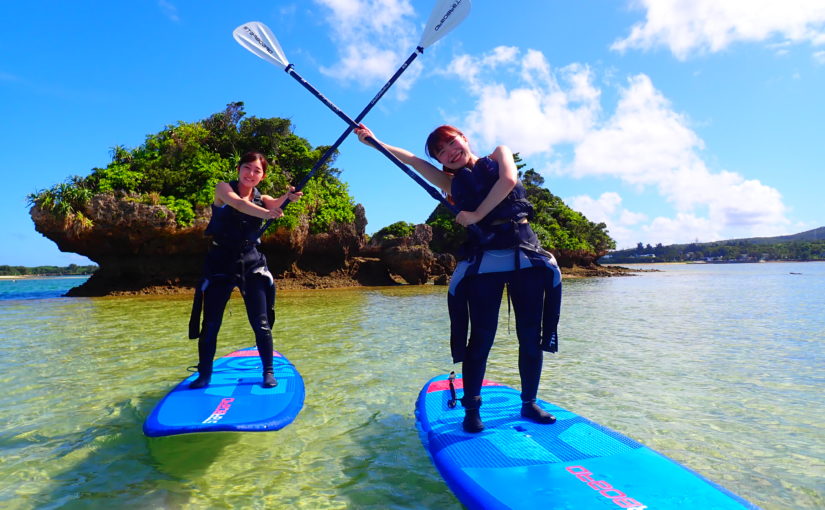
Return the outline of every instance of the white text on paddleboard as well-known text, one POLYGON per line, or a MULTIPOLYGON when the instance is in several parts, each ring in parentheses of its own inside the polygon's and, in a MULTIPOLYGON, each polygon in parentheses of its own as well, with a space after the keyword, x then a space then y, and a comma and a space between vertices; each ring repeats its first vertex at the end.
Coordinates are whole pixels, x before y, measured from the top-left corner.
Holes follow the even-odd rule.
POLYGON ((202 423, 216 423, 221 420, 231 407, 232 403, 235 399, 233 398, 223 398, 211 415, 205 419, 202 423))
POLYGON ((611 500, 615 504, 622 508, 630 510, 642 510, 648 507, 634 499, 629 497, 623 492, 615 488, 609 483, 603 480, 594 480, 591 472, 582 466, 568 466, 565 469, 594 490, 598 491, 604 497, 611 500))

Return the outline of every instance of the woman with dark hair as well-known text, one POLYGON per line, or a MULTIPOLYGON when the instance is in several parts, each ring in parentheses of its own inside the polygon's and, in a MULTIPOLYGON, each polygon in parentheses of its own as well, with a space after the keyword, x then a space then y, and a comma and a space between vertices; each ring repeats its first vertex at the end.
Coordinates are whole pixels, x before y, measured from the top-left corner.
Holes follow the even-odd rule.
POLYGON ((189 327, 189 338, 198 338, 198 378, 188 386, 194 389, 206 387, 211 379, 213 361, 224 310, 234 288, 238 287, 243 297, 249 322, 254 332, 258 351, 262 362, 263 387, 273 387, 277 385, 273 369, 273 343, 271 331, 274 321, 275 284, 264 256, 258 249, 263 221, 284 216, 281 208, 286 200, 297 201, 303 193, 290 191, 277 198, 261 194, 257 187, 265 177, 268 166, 265 156, 258 152, 249 152, 240 159, 237 180, 217 183, 210 221, 205 232, 212 237, 212 244, 206 258, 204 277, 196 292, 189 327), (199 328, 201 309, 203 310, 203 321, 199 328))
MULTIPOLYGON (((539 423, 552 424, 556 419, 537 405, 536 399, 543 363, 543 351, 556 352, 558 344, 557 331, 561 301, 561 275, 553 255, 541 248, 529 222, 534 210, 518 177, 518 170, 509 147, 499 146, 487 157, 474 155, 464 134, 453 126, 441 126, 428 135, 426 153, 444 166, 441 170, 407 150, 378 142, 403 162, 412 166, 425 178, 443 191, 460 210, 455 221, 464 226, 476 224, 485 235, 481 238, 470 231, 451 281, 448 296, 448 305, 451 322, 451 350, 454 363, 462 362, 464 395, 461 402, 466 412, 462 427, 468 432, 480 432, 485 428, 480 416, 481 390, 488 356, 496 334, 499 312, 505 284, 514 309, 519 347, 519 368, 522 390, 521 416, 539 423)), ((362 124, 355 132, 363 143, 375 136, 362 124)))

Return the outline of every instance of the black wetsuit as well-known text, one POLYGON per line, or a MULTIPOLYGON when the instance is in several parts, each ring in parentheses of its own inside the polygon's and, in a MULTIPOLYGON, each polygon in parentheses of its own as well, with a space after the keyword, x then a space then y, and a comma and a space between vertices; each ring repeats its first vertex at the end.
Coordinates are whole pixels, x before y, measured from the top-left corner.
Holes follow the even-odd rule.
MULTIPOLYGON (((268 269, 265 256, 258 251, 260 230, 263 220, 243 213, 228 205, 219 208, 213 204, 211 219, 205 234, 212 236, 212 245, 207 255, 203 279, 196 293, 189 325, 189 338, 198 338, 199 362, 198 368, 201 374, 211 375, 212 365, 216 350, 218 333, 221 325, 224 310, 234 288, 238 287, 242 293, 249 322, 253 329, 262 364, 263 373, 273 373, 273 343, 271 331, 274 321, 275 284, 273 278, 268 269), (203 321, 199 328, 201 309, 203 309, 203 321)), ((260 192, 255 188, 252 202, 263 207, 260 192)), ((231 188, 238 193, 238 181, 230 181, 231 188)))
MULTIPOLYGON (((465 403, 479 396, 489 353, 495 337, 503 291, 506 284, 514 308, 519 346, 519 366, 523 402, 535 401, 542 369, 543 351, 556 352, 558 348, 557 328, 561 302, 561 275, 554 257, 539 246, 537 237, 526 220, 532 216, 533 208, 527 200, 524 186, 519 182, 507 197, 477 224, 488 237, 482 240, 471 233, 462 257, 451 279, 448 301, 451 320, 451 349, 454 362, 462 362, 465 403)), ((451 187, 451 194, 460 210, 474 211, 489 193, 499 176, 499 164, 489 156, 478 160, 472 169, 464 168, 455 173, 451 187)))

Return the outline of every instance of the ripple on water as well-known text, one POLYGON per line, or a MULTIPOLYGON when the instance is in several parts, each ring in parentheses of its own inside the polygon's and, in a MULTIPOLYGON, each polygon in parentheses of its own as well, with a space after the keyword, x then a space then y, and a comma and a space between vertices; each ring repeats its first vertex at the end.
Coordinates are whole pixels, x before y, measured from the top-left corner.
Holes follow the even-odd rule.
MULTIPOLYGON (((427 457, 415 431, 414 403, 421 386, 433 376, 451 370, 444 287, 401 287, 279 293, 274 342, 303 373, 308 393, 304 409, 292 425, 276 433, 254 434, 227 433, 145 438, 140 426, 157 401, 188 373, 185 368, 196 363, 196 343, 186 339, 190 297, 144 297, 0 301, 0 379, 6 391, 0 394, 0 431, 0 506, 7 508, 336 508, 461 508, 427 457)), ((635 277, 566 281, 559 354, 547 356, 539 396, 626 434, 666 454, 764 508, 824 508, 825 410, 820 402, 825 382, 825 318, 825 264, 804 266, 805 277, 790 281, 763 264, 737 268, 676 266, 664 272, 635 277)), ((517 341, 505 303, 487 377, 518 387, 517 341)), ((227 311, 217 350, 222 353, 254 344, 241 301, 235 294, 227 311)))

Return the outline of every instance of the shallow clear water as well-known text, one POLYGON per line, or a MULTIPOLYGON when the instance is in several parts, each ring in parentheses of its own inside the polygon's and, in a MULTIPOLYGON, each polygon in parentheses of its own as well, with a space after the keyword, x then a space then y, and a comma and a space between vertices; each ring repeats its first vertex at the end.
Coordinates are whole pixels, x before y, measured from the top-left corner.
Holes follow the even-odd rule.
MULTIPOLYGON (((186 339, 189 297, 152 297, 9 299, 0 280, 0 409, 0 507, 14 509, 43 508, 461 508, 430 462, 415 432, 414 403, 421 386, 432 377, 450 370, 445 287, 411 287, 279 292, 275 344, 302 372, 308 389, 305 407, 292 426, 273 433, 217 433, 149 439, 142 435, 141 424, 157 401, 187 374, 185 367, 196 362, 196 343, 186 339)), ((825 314, 825 263, 800 264, 667 265, 634 277, 566 281, 559 354, 547 357, 539 396, 633 437, 765 508, 825 508, 825 314)), ((517 386, 515 322, 504 307, 487 377, 517 386)), ((254 344, 239 295, 234 296, 227 310, 218 350, 222 353, 254 344)))
POLYGON ((67 276, 62 277, 22 278, 6 278, 0 279, 0 300, 43 299, 61 297, 71 288, 83 284, 88 278, 88 276, 67 276))

